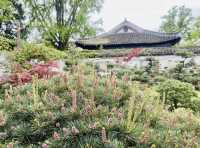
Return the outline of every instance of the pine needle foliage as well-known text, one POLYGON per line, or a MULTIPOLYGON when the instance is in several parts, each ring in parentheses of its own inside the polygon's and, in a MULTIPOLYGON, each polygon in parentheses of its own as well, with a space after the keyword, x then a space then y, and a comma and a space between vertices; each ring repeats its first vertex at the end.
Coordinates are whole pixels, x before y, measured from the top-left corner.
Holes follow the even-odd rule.
POLYGON ((73 67, 66 72, 49 79, 38 79, 34 77, 32 83, 15 87, 11 87, 5 91, 5 97, 0 102, 0 146, 5 147, 16 147, 25 148, 29 147, 56 148, 103 148, 152 147, 182 147, 186 145, 188 147, 198 147, 200 142, 199 135, 200 119, 198 115, 194 115, 192 111, 179 108, 172 112, 166 110, 164 104, 160 100, 159 94, 147 86, 139 83, 129 81, 127 74, 121 78, 113 74, 103 77, 99 77, 93 68, 83 65, 73 66, 73 67))

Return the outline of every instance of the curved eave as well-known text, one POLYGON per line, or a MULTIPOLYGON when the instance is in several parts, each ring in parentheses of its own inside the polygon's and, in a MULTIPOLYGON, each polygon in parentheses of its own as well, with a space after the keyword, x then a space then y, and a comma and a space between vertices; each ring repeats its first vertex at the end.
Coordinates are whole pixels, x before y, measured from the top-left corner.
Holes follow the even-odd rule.
POLYGON ((177 38, 170 40, 160 42, 144 43, 135 43, 119 44, 109 44, 95 45, 83 44, 77 41, 75 42, 76 46, 80 47, 84 49, 86 49, 93 50, 102 48, 104 49, 108 49, 125 48, 140 48, 138 47, 142 48, 157 47, 169 47, 174 45, 178 43, 179 41, 180 43, 181 37, 177 37, 177 38))

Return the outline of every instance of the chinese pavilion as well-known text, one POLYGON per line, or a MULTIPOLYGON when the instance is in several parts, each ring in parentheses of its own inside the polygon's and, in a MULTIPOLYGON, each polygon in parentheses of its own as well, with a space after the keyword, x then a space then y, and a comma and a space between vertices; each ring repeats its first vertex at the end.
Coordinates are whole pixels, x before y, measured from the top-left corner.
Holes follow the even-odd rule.
POLYGON ((159 47, 169 47, 174 45, 180 41, 181 40, 181 36, 177 33, 164 33, 156 32, 144 29, 134 24, 129 21, 125 20, 120 24, 115 27, 111 30, 98 36, 91 38, 79 40, 75 42, 76 46, 80 47, 84 49, 97 49, 101 48, 105 49, 124 48, 138 48, 159 47))

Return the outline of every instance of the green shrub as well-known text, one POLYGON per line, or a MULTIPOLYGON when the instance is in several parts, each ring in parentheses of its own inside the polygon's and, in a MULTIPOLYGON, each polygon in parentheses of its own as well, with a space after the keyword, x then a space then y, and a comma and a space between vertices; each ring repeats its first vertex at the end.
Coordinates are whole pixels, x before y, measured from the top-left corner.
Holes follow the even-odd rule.
POLYGON ((40 79, 34 78, 32 83, 18 86, 14 88, 10 87, 5 93, 5 97, 0 102, 0 132, 1 134, 0 147, 18 147, 22 148, 31 147, 41 147, 58 148, 62 147, 83 148, 87 148, 91 147, 98 148, 123 148, 134 147, 139 148, 159 147, 163 148, 180 147, 200 147, 200 128, 199 115, 193 114, 191 110, 182 108, 176 109, 172 112, 166 110, 159 98, 159 93, 150 88, 146 85, 116 78, 114 74, 107 77, 99 77, 93 68, 82 65, 80 66, 74 66, 66 73, 61 76, 60 75, 50 79, 40 79))
POLYGON ((66 52, 65 64, 71 66, 71 65, 75 65, 78 64, 79 59, 81 58, 81 53, 80 55, 81 51, 79 48, 71 48, 67 51, 66 52))
POLYGON ((0 101, 0 108, 2 109, 0 113, 0 131, 4 133, 5 132, 9 135, 0 140, 0 144, 6 143, 7 144, 12 143, 17 147, 41 147, 42 143, 47 143, 51 147, 69 147, 71 146, 75 148, 88 147, 111 147, 109 146, 117 147, 118 144, 126 146, 130 145, 131 146, 135 143, 133 138, 128 138, 127 130, 123 128, 123 115, 122 117, 123 112, 120 108, 128 98, 127 95, 128 85, 119 80, 112 84, 109 83, 111 78, 99 79, 91 70, 87 75, 82 67, 73 67, 69 73, 62 76, 58 76, 48 80, 39 80, 35 78, 33 79, 33 83, 18 87, 14 89, 12 88, 5 93, 5 98, 0 101), (105 130, 105 138, 102 139, 101 132, 105 130), (107 88, 104 84, 108 84, 107 88), (117 106, 116 112, 114 110, 117 106), (113 109, 113 114, 111 111, 113 109))
POLYGON ((177 56, 181 56, 183 58, 189 58, 193 56, 193 52, 189 51, 182 50, 178 50, 177 52, 176 50, 176 54, 177 56))
POLYGON ((193 85, 192 85, 188 83, 183 82, 176 80, 171 79, 163 82, 158 86, 158 92, 160 92, 162 100, 163 99, 165 99, 165 102, 170 105, 170 109, 172 110, 177 108, 180 107, 191 107, 187 105, 191 103, 192 96, 193 97, 197 96, 197 95, 194 89, 193 85))
POLYGON ((164 110, 165 106, 163 106, 161 100, 159 100, 159 95, 151 89, 140 84, 140 85, 134 83, 132 87, 133 92, 128 103, 127 112, 128 110, 126 123, 140 144, 134 147, 159 147, 163 148, 172 147, 181 147, 187 145, 187 147, 199 147, 200 142, 199 135, 199 124, 200 124, 199 120, 199 116, 194 114, 190 109, 179 108, 174 110, 174 112, 169 111, 165 109, 164 110), (184 138, 190 134, 191 138, 184 138))
POLYGON ((66 50, 67 55, 65 60, 65 64, 68 65, 75 65, 79 63, 77 62, 81 59, 88 58, 95 58, 97 54, 95 51, 91 51, 85 50, 87 51, 83 50, 83 51, 78 48, 73 48, 69 49, 67 52, 66 50))
POLYGON ((94 58, 98 56, 96 55, 98 55, 96 51, 92 51, 84 50, 80 52, 80 57, 85 58, 94 58))
POLYGON ((22 64, 23 64, 27 61, 31 60, 32 59, 37 59, 46 61, 50 60, 54 60, 63 59, 65 57, 65 53, 61 51, 59 51, 53 48, 48 47, 41 45, 32 44, 29 44, 25 45, 22 49, 14 51, 13 56, 14 56, 14 60, 19 63, 22 64))
POLYGON ((0 51, 4 50, 7 51, 12 51, 14 48, 16 44, 15 43, 13 40, 10 40, 4 37, 0 36, 0 51))
POLYGON ((163 76, 159 75, 155 77, 154 82, 157 83, 163 82, 166 81, 167 78, 163 76))

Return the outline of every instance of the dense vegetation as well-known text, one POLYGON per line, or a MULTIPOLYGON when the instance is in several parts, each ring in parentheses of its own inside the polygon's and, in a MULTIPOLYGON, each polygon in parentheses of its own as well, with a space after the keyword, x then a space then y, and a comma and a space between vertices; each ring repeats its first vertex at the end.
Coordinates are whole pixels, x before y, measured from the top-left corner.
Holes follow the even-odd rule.
POLYGON ((15 45, 15 41, 14 40, 10 40, 1 36, 0 37, 0 51, 6 50, 4 51, 10 51, 14 49, 15 45))
MULTIPOLYGON (((103 68, 97 64, 84 62, 82 58, 126 56, 130 53, 131 49, 122 49, 89 51, 76 48, 69 44, 70 39, 88 36, 96 33, 95 27, 90 20, 92 13, 99 12, 102 5, 103 0, 89 0, 85 1, 77 0, 57 0, 53 1, 47 0, 43 1, 37 0, 22 0, 17 2, 13 0, 1 0, 0 6, 0 25, 0 49, 1 55, 6 55, 5 59, 9 61, 6 66, 9 72, 1 74, 0 79, 0 147, 15 148, 35 148, 39 147, 46 148, 120 148, 135 147, 142 148, 155 147, 167 148, 178 147, 195 148, 200 147, 200 68, 192 62, 188 63, 184 62, 192 56, 200 53, 200 47, 146 48, 139 55, 148 56, 147 60, 148 65, 140 69, 128 68, 114 64, 110 64, 103 68), (177 64, 176 68, 160 71, 159 62, 152 58, 152 55, 177 55, 183 57, 183 61, 177 64), (38 44, 25 42, 28 31, 32 31, 33 28, 39 31, 42 38, 38 44), (62 61, 64 66, 62 68, 57 61, 62 61), (20 33, 24 41, 20 41, 20 33), (15 38, 17 38, 17 49, 16 42, 15 38), (23 21, 27 19, 26 23, 23 21)), ((193 25, 194 30, 188 29, 191 22, 191 10, 185 7, 174 7, 164 18, 165 20, 162 25, 163 31, 167 32, 176 31, 187 34, 186 39, 189 43, 195 43, 199 38, 199 17, 193 25)))
POLYGON ((188 8, 183 5, 184 6, 175 6, 170 9, 167 14, 162 17, 162 22, 160 27, 160 31, 169 33, 172 32, 176 32, 182 35, 183 41, 182 39, 181 45, 191 45, 198 44, 199 40, 199 32, 200 18, 198 17, 193 17, 192 14, 192 9, 188 8))
POLYGON ((160 101, 159 94, 152 88, 146 85, 135 82, 131 82, 129 76, 125 74, 121 77, 113 74, 100 78, 91 66, 79 65, 81 66, 73 66, 68 73, 64 73, 48 80, 47 79, 39 80, 35 77, 32 83, 16 87, 11 87, 5 91, 5 96, 0 103, 1 109, 1 118, 0 123, 1 135, 1 144, 9 146, 34 147, 115 147, 181 147, 186 145, 188 147, 198 147, 199 143, 199 119, 198 115, 193 114, 191 110, 182 108, 174 109, 174 112, 169 111, 163 103, 163 96, 160 101))
POLYGON ((192 10, 189 8, 184 7, 186 6, 177 7, 179 6, 174 6, 169 10, 167 15, 165 15, 162 17, 163 21, 160 27, 160 29, 161 31, 170 33, 173 32, 177 32, 182 34, 184 38, 187 38, 189 33, 190 24, 191 24, 193 18, 192 15, 192 10))
MULTIPOLYGON (((180 63, 176 68, 163 72, 159 70, 158 62, 152 58, 148 58, 149 64, 142 69, 129 69, 115 65, 108 65, 108 74, 102 75, 101 69, 97 65, 89 64, 79 64, 80 58, 93 54, 93 52, 71 49, 65 53, 52 48, 41 45, 30 44, 24 43, 21 49, 12 50, 8 50, 11 60, 23 66, 23 68, 17 67, 12 72, 10 83, 1 86, 0 105, 0 143, 2 147, 40 147, 44 148, 51 147, 142 147, 181 147, 186 145, 188 147, 198 147, 200 143, 199 134, 199 109, 200 105, 199 86, 199 68, 192 65, 193 71, 188 71, 188 65, 180 63), (37 59, 46 63, 50 60, 63 59, 67 65, 66 71, 51 73, 44 64, 36 65, 31 68, 25 66, 30 60, 37 59), (13 76, 18 76, 15 80, 13 76)), ((190 55, 187 51, 183 53, 177 53, 186 58, 190 55)))
MULTIPOLYGON (((197 147, 200 145, 199 132, 200 119, 199 115, 200 107, 199 85, 200 75, 200 70, 195 64, 189 65, 181 61, 175 68, 168 71, 159 71, 159 62, 150 57, 146 60, 149 62, 147 66, 141 69, 129 69, 115 65, 107 65, 108 71, 104 76, 100 67, 90 63, 80 64, 81 58, 97 56, 100 52, 84 51, 73 48, 67 51, 60 51, 48 46, 23 43, 20 49, 15 49, 13 52, 14 47, 5 45, 9 48, 4 48, 10 56, 10 60, 21 65, 21 68, 17 66, 12 69, 10 79, 7 84, 1 85, 0 106, 0 143, 2 147, 40 147, 44 148, 51 147, 72 147, 76 148, 81 147, 147 147, 197 147), (48 69, 48 64, 28 65, 32 59, 37 59, 39 63, 55 60, 64 60, 66 65, 66 70, 61 72, 51 73, 48 69)), ((185 58, 190 57, 193 53, 179 49, 174 53, 185 58)), ((145 49, 144 51, 154 49, 145 49)))
POLYGON ((96 26, 93 24, 98 24, 98 20, 96 21, 91 22, 90 17, 91 19, 91 14, 94 14, 99 12, 101 7, 103 3, 103 0, 89 0, 85 1, 79 0, 61 0, 49 1, 51 0, 45 1, 35 0, 34 2, 31 0, 24 0, 24 3, 25 1, 27 7, 31 10, 31 21, 31 25, 38 28, 43 38, 56 48, 62 50, 63 50, 69 47, 69 40, 75 37, 83 37, 91 35, 93 35, 96 33, 96 29, 98 25, 96 26))
POLYGON ((26 61, 30 61, 32 59, 37 59, 42 61, 42 60, 46 61, 51 60, 64 59, 65 55, 65 53, 61 51, 57 50, 56 49, 41 45, 37 45, 29 44, 26 45, 21 49, 13 52, 14 56, 14 60, 19 63, 22 64, 26 62, 26 61))
MULTIPOLYGON (((159 56, 172 55, 176 55, 181 56, 176 53, 179 53, 180 51, 183 52, 191 52, 192 55, 199 55, 200 53, 200 47, 198 46, 186 46, 184 47, 172 47, 154 48, 145 48, 140 52, 138 56, 159 56)), ((94 57, 100 58, 121 57, 126 56, 131 53, 131 51, 134 49, 111 49, 107 50, 84 50, 82 54, 83 55, 85 55, 85 57, 96 58, 94 57)))

